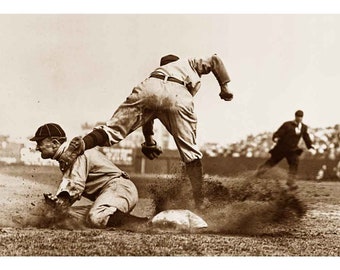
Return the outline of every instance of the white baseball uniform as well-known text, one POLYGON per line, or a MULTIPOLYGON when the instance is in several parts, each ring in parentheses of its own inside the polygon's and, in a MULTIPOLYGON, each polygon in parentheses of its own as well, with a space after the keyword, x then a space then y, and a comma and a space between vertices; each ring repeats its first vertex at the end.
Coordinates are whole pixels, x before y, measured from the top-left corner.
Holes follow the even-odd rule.
POLYGON ((187 163, 202 158, 202 155, 196 142, 196 132, 197 118, 194 112, 194 105, 193 98, 199 89, 201 84, 201 75, 213 72, 220 85, 228 83, 230 80, 225 68, 219 58, 214 55, 206 58, 199 58, 181 59, 158 68, 153 71, 150 77, 146 79, 134 88, 132 92, 114 113, 110 120, 103 126, 95 127, 98 129, 103 129, 109 137, 108 146, 114 145, 123 139, 132 132, 149 121, 158 118, 174 138, 182 160, 187 163), (170 81, 169 77, 175 78, 183 84, 170 81), (164 76, 164 79, 154 78, 154 74, 164 76))
MULTIPOLYGON (((125 172, 122 171, 116 166, 102 153, 98 149, 94 148, 87 151, 82 155, 78 157, 72 167, 64 172, 62 179, 56 194, 57 196, 62 192, 67 192, 70 196, 72 203, 84 196, 94 202, 88 214, 87 219, 90 225, 103 229, 106 225, 110 216, 114 214, 117 209, 125 213, 131 212, 135 206, 138 200, 138 192, 136 187, 125 172)), ((66 148, 68 143, 63 143, 53 158, 57 160, 66 148)))

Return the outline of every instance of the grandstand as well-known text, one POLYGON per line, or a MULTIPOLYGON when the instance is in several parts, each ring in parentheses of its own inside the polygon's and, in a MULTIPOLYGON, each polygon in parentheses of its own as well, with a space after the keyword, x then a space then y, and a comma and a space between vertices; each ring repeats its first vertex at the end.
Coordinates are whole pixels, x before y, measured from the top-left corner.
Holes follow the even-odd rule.
MULTIPOLYGON (((212 157, 220 156, 229 157, 265 158, 269 156, 268 152, 273 146, 272 137, 273 133, 269 132, 265 132, 255 135, 250 135, 246 138, 240 141, 233 143, 224 146, 220 144, 208 143, 201 148, 205 155, 212 157)), ((314 156, 307 151, 304 151, 302 158, 307 158, 328 159, 335 160, 340 158, 340 148, 339 144, 340 140, 340 126, 338 124, 332 127, 320 128, 309 128, 309 133, 316 149, 316 153, 314 156)), ((306 149, 302 139, 299 144, 301 148, 306 149)))

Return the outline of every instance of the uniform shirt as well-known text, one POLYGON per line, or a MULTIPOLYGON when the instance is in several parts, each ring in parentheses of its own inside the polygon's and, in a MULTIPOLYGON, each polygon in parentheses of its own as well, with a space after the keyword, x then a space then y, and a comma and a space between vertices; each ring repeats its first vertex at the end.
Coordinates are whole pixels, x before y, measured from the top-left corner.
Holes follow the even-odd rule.
MULTIPOLYGON (((79 199, 83 196, 91 200, 95 199, 102 189, 104 187, 115 179, 122 176, 127 178, 127 174, 114 165, 106 156, 94 147, 93 149, 87 150, 82 156, 78 156, 72 167, 63 173, 62 180, 56 193, 57 197, 61 192, 66 192, 70 195, 72 203, 79 199)), ((57 160, 69 144, 65 143, 62 144, 53 158, 57 160)))
POLYGON ((209 57, 203 58, 198 58, 180 59, 176 61, 160 67, 155 70, 154 72, 166 75, 167 76, 176 78, 184 82, 188 85, 190 85, 190 91, 193 97, 197 92, 201 85, 201 76, 213 72, 220 85, 227 84, 230 80, 229 76, 221 60, 217 55, 214 55, 209 57))
POLYGON ((283 123, 281 127, 273 134, 273 140, 277 138, 279 140, 274 148, 278 150, 285 151, 293 151, 297 149, 298 149, 298 145, 299 141, 302 137, 308 149, 312 148, 312 143, 310 137, 308 133, 308 128, 305 124, 301 123, 301 125, 298 125, 297 122, 293 121, 288 121, 284 123, 283 123))

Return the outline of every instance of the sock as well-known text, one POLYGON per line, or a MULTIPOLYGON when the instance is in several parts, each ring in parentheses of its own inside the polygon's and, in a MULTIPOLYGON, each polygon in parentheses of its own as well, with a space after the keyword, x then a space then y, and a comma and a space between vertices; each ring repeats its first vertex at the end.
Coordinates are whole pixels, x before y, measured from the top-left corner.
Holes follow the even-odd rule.
POLYGON ((83 138, 85 145, 85 150, 90 149, 96 146, 105 146, 107 141, 108 141, 108 137, 104 130, 100 129, 95 129, 90 133, 83 137, 85 138, 83 138))

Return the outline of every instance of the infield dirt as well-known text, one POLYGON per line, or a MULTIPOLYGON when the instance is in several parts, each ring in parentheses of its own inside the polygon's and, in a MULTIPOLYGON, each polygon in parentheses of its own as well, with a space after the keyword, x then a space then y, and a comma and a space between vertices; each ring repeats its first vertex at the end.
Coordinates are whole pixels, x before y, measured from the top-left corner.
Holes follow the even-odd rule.
MULTIPOLYGON (((75 226, 60 228, 31 226, 26 218, 32 215, 39 219, 41 212, 37 210, 42 204, 42 194, 55 191, 60 177, 53 167, 50 175, 47 169, 13 167, 0 168, 0 205, 2 209, 0 213, 0 255, 5 256, 340 256, 340 228, 340 182, 327 182, 299 181, 299 192, 289 197, 300 200, 306 212, 300 213, 285 200, 280 200, 288 197, 282 196, 282 181, 249 182, 251 178, 248 173, 230 178, 206 177, 205 192, 212 204, 207 210, 199 213, 210 225, 207 230, 195 231, 180 231, 173 228, 151 228, 147 226, 138 226, 121 229, 98 230, 75 226)), ((166 190, 158 178, 156 182, 145 176, 133 176, 142 198, 133 212, 138 216, 152 216, 155 212, 155 199, 162 198, 163 202, 160 209, 190 207, 190 200, 180 200, 177 196, 183 196, 188 188, 181 179, 169 180, 166 190), (177 193, 178 187, 182 192, 177 193)), ((77 205, 88 204, 83 199, 77 205)))

